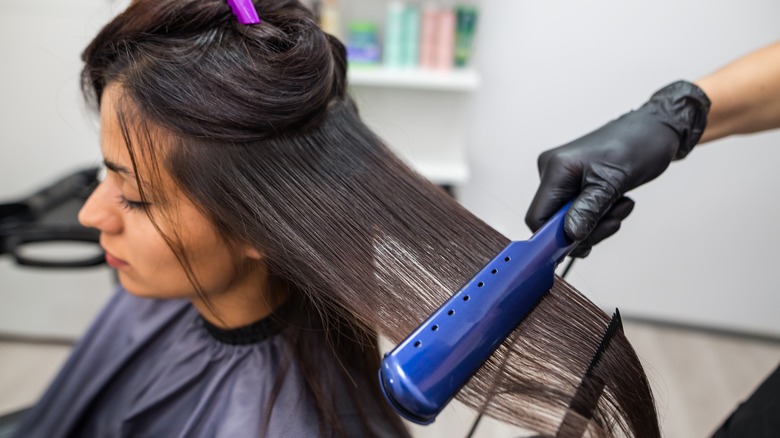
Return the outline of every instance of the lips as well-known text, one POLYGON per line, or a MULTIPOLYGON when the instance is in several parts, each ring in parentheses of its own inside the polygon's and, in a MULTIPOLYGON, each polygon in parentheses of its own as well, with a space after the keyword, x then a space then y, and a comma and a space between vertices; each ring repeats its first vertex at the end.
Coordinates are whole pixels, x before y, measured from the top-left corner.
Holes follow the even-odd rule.
POLYGON ((116 257, 109 252, 105 250, 106 263, 110 266, 114 268, 121 268, 125 266, 126 266, 130 265, 125 261, 116 257))

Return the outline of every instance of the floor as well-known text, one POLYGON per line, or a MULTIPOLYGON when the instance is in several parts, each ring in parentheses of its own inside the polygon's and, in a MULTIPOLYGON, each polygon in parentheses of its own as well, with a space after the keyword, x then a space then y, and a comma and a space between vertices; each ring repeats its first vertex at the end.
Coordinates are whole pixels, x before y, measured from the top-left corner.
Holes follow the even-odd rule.
POLYGON ((771 341, 746 338, 659 326, 645 323, 628 323, 625 331, 642 360, 652 385, 664 433, 668 437, 700 437, 709 436, 737 406, 740 402, 746 399, 753 391, 780 363, 780 340, 771 341))
MULTIPOLYGON (((780 362, 780 341, 744 338, 721 334, 630 321, 625 323, 625 331, 643 361, 654 388, 665 437, 707 437, 722 421, 780 362)), ((32 404, 45 388, 67 356, 70 347, 58 345, 41 345, 12 342, 0 342, 0 414, 32 404)), ((439 418, 432 426, 412 428, 417 438, 451 438, 465 436, 474 416, 464 408, 455 406, 439 418)), ((518 431, 484 420, 474 437, 518 437, 518 431)))

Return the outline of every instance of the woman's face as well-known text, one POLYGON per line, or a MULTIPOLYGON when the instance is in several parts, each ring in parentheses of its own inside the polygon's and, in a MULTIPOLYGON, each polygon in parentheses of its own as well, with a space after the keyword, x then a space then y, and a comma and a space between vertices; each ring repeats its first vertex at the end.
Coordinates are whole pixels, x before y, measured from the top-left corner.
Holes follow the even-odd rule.
MULTIPOLYGON (((198 299, 195 289, 178 259, 143 208, 130 156, 121 132, 116 110, 121 88, 113 85, 104 90, 100 119, 101 148, 107 170, 105 177, 80 211, 79 220, 84 226, 97 228, 100 232, 100 244, 105 250, 108 264, 117 270, 120 282, 128 292, 141 297, 198 299)), ((161 165, 162 183, 156 187, 149 184, 147 168, 143 162, 137 162, 138 168, 146 192, 165 190, 166 205, 158 205, 153 201, 147 206, 162 231, 180 242, 195 276, 212 305, 229 301, 229 306, 242 306, 242 300, 254 300, 264 287, 267 275, 257 251, 230 244, 217 231, 211 223, 176 186, 161 165), (247 257, 253 269, 239 269, 239 265, 246 265, 247 257), (171 218, 162 221, 156 218, 171 218)))

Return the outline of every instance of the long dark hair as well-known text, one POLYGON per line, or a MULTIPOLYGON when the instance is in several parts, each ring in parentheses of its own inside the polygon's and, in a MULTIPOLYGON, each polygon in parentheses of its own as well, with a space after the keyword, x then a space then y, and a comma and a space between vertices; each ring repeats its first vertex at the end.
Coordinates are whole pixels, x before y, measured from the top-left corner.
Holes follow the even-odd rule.
MULTIPOLYGON (((375 378, 379 361, 377 333, 398 342, 507 244, 508 240, 467 211, 443 191, 408 168, 364 125, 347 93, 345 48, 337 39, 322 32, 309 10, 293 0, 255 1, 263 23, 252 26, 239 25, 224 0, 137 0, 123 13, 105 26, 84 52, 83 90, 97 108, 108 84, 120 85, 124 99, 117 112, 134 165, 141 160, 159 164, 227 239, 250 244, 262 252, 272 276, 286 286, 295 305, 285 335, 293 353, 288 361, 299 369, 316 408, 322 435, 344 433, 333 397, 337 387, 346 387, 354 405, 361 409, 360 397, 382 398, 375 378), (319 348, 324 339, 331 348, 319 348)), ((546 434, 555 434, 587 372, 610 318, 565 283, 560 281, 461 393, 462 401, 495 417, 546 434)), ((593 435, 610 435, 621 430, 631 435, 658 436, 658 428, 653 402, 642 368, 621 332, 616 333, 598 373, 606 388, 597 405, 579 414, 593 435)), ((196 289, 202 294, 176 234, 164 237, 180 259, 196 289)), ((408 434, 400 421, 384 403, 380 403, 398 435, 408 434)), ((150 186, 142 188, 142 198, 165 197, 150 186)), ((171 220, 149 212, 153 222, 171 220)), ((362 412, 364 424, 368 424, 370 413, 362 412)), ((277 378, 277 391, 285 373, 277 378)))

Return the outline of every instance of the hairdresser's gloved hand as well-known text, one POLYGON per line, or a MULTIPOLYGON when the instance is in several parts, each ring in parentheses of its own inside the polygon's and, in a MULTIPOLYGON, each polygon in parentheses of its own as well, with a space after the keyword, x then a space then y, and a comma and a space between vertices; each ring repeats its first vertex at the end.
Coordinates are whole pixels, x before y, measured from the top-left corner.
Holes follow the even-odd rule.
POLYGON ((526 216, 526 222, 534 232, 568 201, 574 200, 565 219, 565 232, 571 239, 582 242, 572 251, 572 256, 583 257, 588 255, 593 245, 615 233, 633 208, 634 202, 623 195, 628 191, 659 176, 674 159, 681 159, 690 152, 703 133, 710 104, 709 100, 702 90, 692 83, 681 81, 667 86, 657 92, 641 107, 572 142, 541 154, 538 161, 541 182, 526 216))

